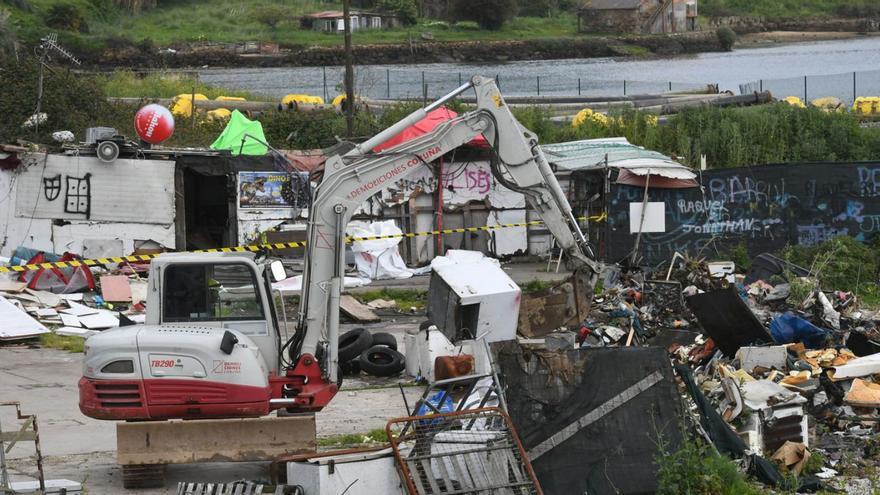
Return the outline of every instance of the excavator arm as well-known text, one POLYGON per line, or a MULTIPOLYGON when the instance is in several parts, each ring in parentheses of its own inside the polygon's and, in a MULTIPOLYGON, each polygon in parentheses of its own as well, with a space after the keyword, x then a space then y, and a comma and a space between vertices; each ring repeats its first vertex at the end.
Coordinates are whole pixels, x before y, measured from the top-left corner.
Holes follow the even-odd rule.
POLYGON ((494 151, 492 171, 497 180, 507 187, 524 195, 530 207, 536 210, 565 253, 567 265, 584 286, 591 288, 599 270, 588 243, 575 218, 562 190, 538 144, 537 136, 521 126, 505 103, 493 79, 474 77, 471 81, 428 106, 415 112, 344 155, 331 156, 325 163, 324 178, 318 187, 310 210, 308 247, 297 333, 289 344, 291 361, 298 361, 304 356, 317 356, 330 383, 336 382, 339 321, 339 302, 344 276, 345 228, 355 210, 368 198, 379 193, 414 170, 481 135, 487 139, 494 151), (476 92, 477 108, 443 123, 429 133, 378 153, 372 150, 426 116, 431 111, 472 87, 476 92))

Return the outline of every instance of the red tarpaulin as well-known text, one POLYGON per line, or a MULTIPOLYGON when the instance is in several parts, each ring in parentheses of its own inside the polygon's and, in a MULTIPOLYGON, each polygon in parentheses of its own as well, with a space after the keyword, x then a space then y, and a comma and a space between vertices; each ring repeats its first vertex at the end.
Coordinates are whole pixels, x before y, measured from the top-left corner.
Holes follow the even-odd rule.
MULTIPOLYGON (((438 125, 457 116, 457 113, 445 107, 441 107, 428 113, 426 117, 409 127, 387 141, 374 148, 373 151, 377 152, 391 148, 405 142, 433 131, 438 125)), ((482 135, 480 135, 469 142, 468 145, 478 147, 488 147, 488 143, 482 135)))
MULTIPOLYGON (((689 188, 698 187, 699 183, 695 179, 673 178, 666 177, 656 174, 651 174, 650 182, 647 184, 652 188, 689 188)), ((616 183, 630 185, 640 187, 645 187, 646 179, 647 175, 638 175, 627 169, 620 169, 616 183)))

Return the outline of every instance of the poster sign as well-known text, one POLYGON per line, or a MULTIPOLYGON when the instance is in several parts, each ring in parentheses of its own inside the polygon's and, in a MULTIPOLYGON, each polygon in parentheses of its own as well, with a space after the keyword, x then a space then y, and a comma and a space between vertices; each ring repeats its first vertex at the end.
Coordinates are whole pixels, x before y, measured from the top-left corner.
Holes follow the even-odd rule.
POLYGON ((665 220, 665 202, 648 202, 646 205, 644 219, 642 213, 643 202, 629 202, 630 226, 630 234, 636 234, 640 232, 645 233, 657 233, 666 231, 665 220))
POLYGON ((308 174, 303 172, 286 173, 263 171, 243 171, 238 173, 238 190, 239 208, 245 209, 254 208, 308 208, 311 196, 308 174))

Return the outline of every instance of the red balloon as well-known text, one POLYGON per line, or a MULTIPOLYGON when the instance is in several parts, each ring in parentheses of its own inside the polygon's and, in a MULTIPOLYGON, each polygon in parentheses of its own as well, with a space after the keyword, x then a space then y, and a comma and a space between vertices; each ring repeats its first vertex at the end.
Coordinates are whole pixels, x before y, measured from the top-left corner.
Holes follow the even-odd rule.
POLYGON ((157 144, 167 139, 173 134, 174 128, 174 119, 170 111, 166 108, 157 104, 150 104, 139 109, 135 116, 134 123, 135 130, 140 138, 144 141, 151 144, 157 144))

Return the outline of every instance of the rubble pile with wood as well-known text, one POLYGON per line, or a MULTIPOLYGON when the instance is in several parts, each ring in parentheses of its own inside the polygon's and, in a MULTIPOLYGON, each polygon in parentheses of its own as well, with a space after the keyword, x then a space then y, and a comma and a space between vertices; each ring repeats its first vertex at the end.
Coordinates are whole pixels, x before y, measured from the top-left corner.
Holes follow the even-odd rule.
POLYGON ((781 489, 849 491, 853 480, 867 479, 876 468, 873 451, 880 413, 880 311, 865 308, 856 294, 822 287, 806 270, 765 253, 747 274, 738 273, 732 262, 712 263, 681 256, 654 273, 613 270, 606 273, 603 290, 593 298, 592 310, 577 330, 570 326, 543 335, 545 342, 565 339, 583 348, 651 346, 665 348, 674 366, 679 389, 685 401, 688 430, 728 457, 742 460, 741 467, 761 483, 781 489))

